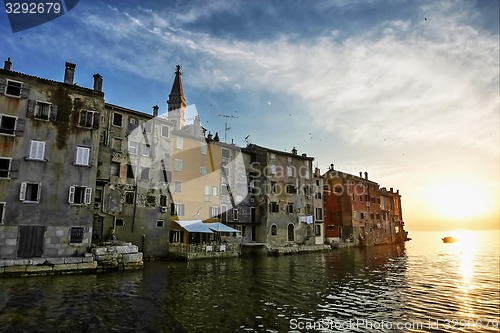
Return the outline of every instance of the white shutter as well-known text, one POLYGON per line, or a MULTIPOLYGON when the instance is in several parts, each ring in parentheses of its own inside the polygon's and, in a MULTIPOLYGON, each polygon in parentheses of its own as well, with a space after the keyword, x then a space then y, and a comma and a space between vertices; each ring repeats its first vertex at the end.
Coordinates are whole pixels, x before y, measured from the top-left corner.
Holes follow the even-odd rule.
POLYGON ((77 147, 76 162, 77 165, 89 165, 90 149, 91 148, 81 147, 77 147))
POLYGON ((89 165, 90 149, 91 148, 82 148, 83 150, 83 164, 85 165, 89 165))
POLYGON ((37 148, 38 146, 37 141, 32 140, 31 143, 30 149, 29 158, 35 159, 37 154, 37 148))
POLYGON ((46 143, 44 142, 38 142, 38 145, 36 158, 42 160, 44 159, 44 152, 46 143))
POLYGON ((40 182, 38 185, 37 201, 38 202, 42 201, 41 200, 41 193, 42 185, 40 182))
POLYGON ((68 201, 70 204, 74 203, 75 190, 75 186, 70 186, 69 193, 68 201))
POLYGON ((25 182, 23 182, 21 183, 19 199, 22 201, 25 201, 26 195, 26 191, 27 183, 25 182))
POLYGON ((30 151, 30 155, 29 158, 40 160, 43 160, 44 158, 45 142, 32 140, 31 143, 30 151))
POLYGON ((89 204, 91 203, 92 188, 88 187, 86 189, 85 187, 85 192, 84 203, 88 205, 89 204))

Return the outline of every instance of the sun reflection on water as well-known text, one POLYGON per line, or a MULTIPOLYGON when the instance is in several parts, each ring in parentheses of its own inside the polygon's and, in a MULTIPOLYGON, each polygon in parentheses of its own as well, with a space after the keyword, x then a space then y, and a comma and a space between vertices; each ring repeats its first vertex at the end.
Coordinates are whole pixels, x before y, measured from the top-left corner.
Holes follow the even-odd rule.
POLYGON ((474 289, 474 285, 473 281, 474 273, 475 260, 479 243, 476 233, 464 230, 458 230, 452 233, 452 236, 458 239, 458 242, 454 244, 456 253, 459 259, 459 271, 461 279, 460 284, 460 294, 458 298, 461 302, 461 314, 467 317, 471 318, 475 317, 472 304, 473 300, 471 293, 474 289))

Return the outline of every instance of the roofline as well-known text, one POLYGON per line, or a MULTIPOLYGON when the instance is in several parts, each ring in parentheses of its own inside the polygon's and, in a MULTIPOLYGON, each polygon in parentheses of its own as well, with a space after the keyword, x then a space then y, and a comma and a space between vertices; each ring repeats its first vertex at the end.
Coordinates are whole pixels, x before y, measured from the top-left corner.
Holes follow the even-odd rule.
POLYGON ((349 176, 357 180, 361 180, 367 182, 381 186, 380 185, 380 184, 374 181, 361 177, 360 177, 357 175, 350 174, 348 173, 333 169, 329 169, 329 170, 325 172, 322 176, 322 177, 326 177, 329 173, 334 172, 335 172, 341 175, 349 176))
POLYGON ((97 91, 91 88, 83 87, 75 84, 71 84, 59 81, 52 80, 32 75, 10 70, 6 70, 2 68, 0 68, 0 74, 14 74, 14 76, 20 76, 28 78, 34 79, 48 83, 62 85, 72 89, 83 90, 89 93, 95 94, 99 95, 104 96, 104 92, 100 91, 97 91))
POLYGON ((252 147, 255 147, 266 150, 268 152, 279 154, 296 158, 305 159, 313 161, 314 159, 314 157, 310 156, 302 156, 302 154, 294 154, 290 152, 282 151, 277 150, 261 146, 254 144, 250 144, 245 148, 248 149, 252 149, 252 147))
POLYGON ((129 108, 106 102, 105 105, 105 106, 114 110, 114 109, 125 112, 134 113, 134 114, 143 116, 149 118, 153 118, 152 114, 150 114, 140 111, 134 110, 129 108))

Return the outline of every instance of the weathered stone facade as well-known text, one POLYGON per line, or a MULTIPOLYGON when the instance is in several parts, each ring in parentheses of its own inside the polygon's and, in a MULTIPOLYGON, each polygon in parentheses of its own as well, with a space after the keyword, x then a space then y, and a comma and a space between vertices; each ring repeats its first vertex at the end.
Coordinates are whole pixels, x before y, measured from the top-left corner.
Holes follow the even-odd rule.
POLYGON ((79 87, 72 83, 75 65, 67 63, 65 83, 56 82, 15 72, 8 66, 0 71, 0 170, 0 203, 2 215, 0 226, 0 258, 81 255, 89 250, 91 242, 93 211, 93 191, 96 175, 100 120, 104 110, 104 96, 101 91, 79 87))

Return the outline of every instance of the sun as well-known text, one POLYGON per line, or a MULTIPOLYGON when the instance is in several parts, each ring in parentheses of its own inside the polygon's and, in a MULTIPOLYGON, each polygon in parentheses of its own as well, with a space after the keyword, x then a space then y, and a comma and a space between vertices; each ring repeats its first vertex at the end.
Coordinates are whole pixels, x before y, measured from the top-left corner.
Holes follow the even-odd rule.
POLYGON ((443 218, 456 219, 468 219, 481 216, 487 214, 489 209, 489 201, 488 194, 481 185, 476 183, 463 181, 449 181, 431 185, 427 190, 433 212, 443 218))

